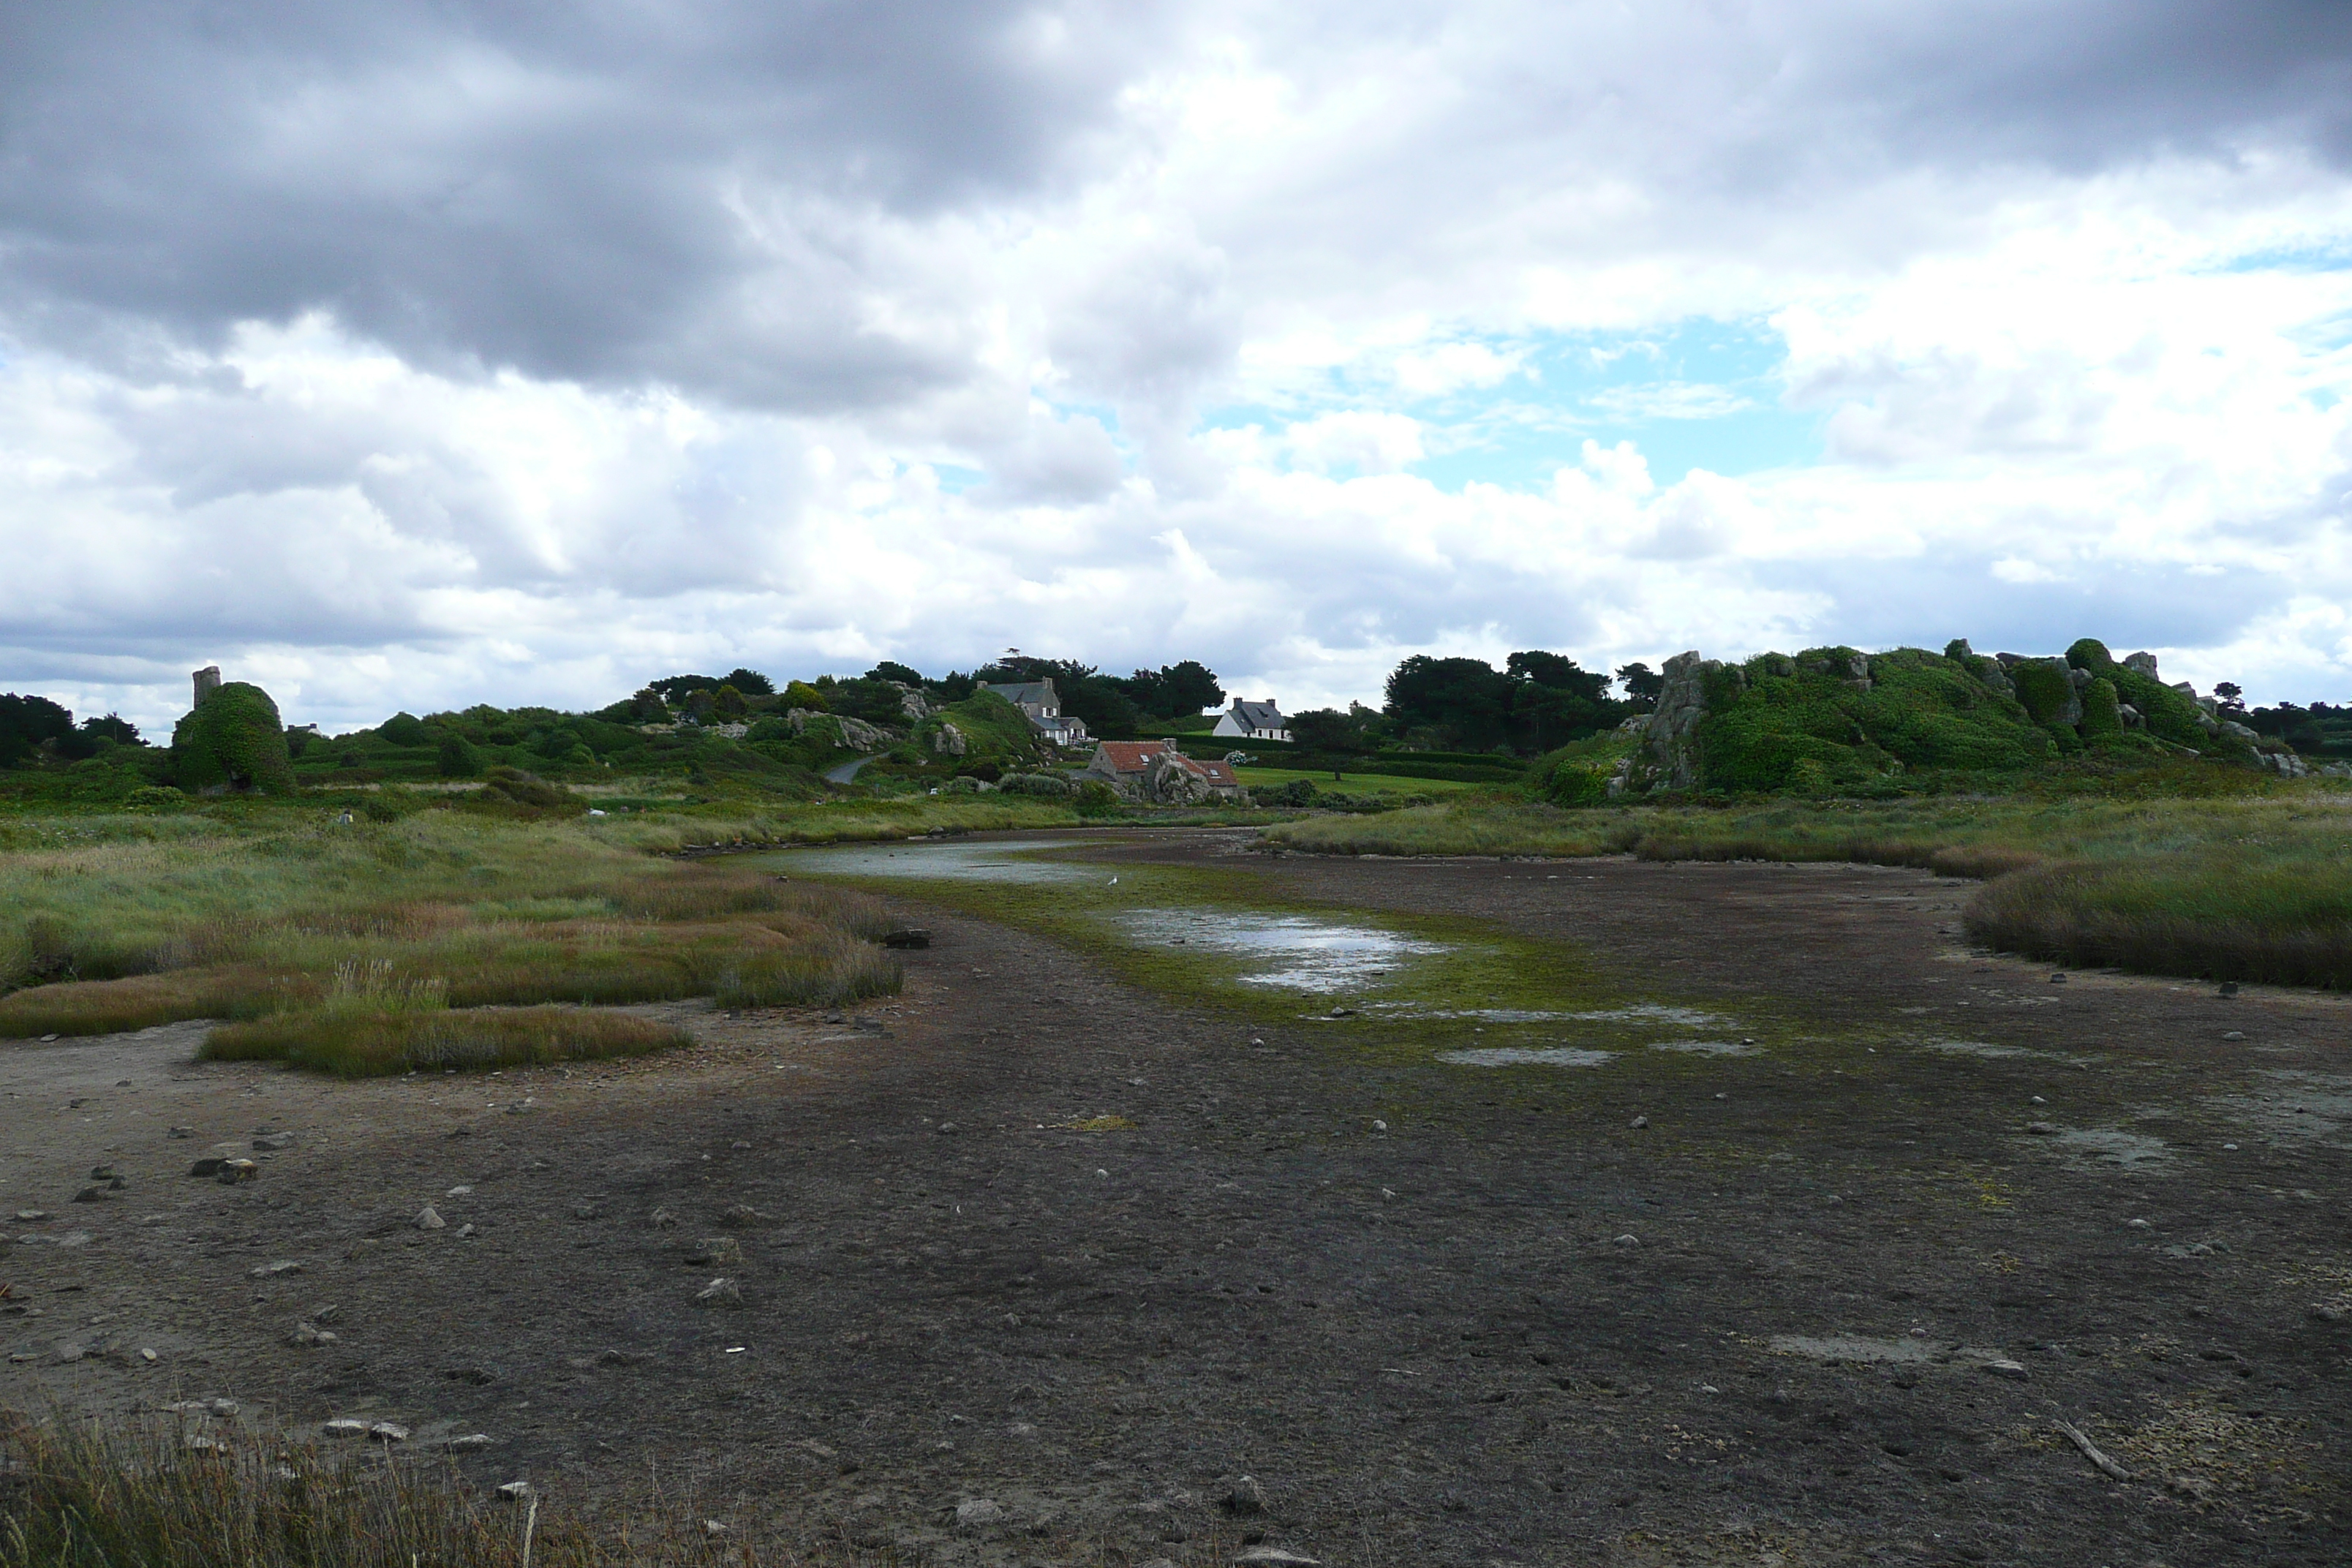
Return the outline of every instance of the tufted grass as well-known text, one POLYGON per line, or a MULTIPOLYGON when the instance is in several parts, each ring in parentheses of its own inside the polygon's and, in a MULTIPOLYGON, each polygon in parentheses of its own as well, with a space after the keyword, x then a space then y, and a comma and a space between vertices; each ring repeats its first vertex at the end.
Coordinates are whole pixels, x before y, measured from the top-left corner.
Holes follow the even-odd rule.
POLYGON ((337 1077, 357 1078, 447 1068, 472 1070, 634 1057, 692 1043, 690 1033, 674 1025, 589 1007, 536 1006, 518 1008, 435 1009, 328 1007, 278 1013, 212 1029, 199 1057, 210 1060, 274 1059, 337 1077))
POLYGON ((1972 939, 1993 949, 2063 963, 2176 975, 2352 988, 2352 791, 2316 782, 2195 798, 2075 795, 1937 796, 1868 802, 1772 800, 1744 806, 1640 806, 1568 810, 1532 805, 1438 805, 1362 818, 1311 817, 1269 828, 1268 842, 1305 853, 1591 857, 1619 854, 1657 860, 1838 861, 1914 867, 1986 881, 1965 918, 1972 939))
MULTIPOLYGON (((107 1033, 194 1018, 274 1022, 267 1032, 228 1035, 249 1055, 259 1038, 314 1041, 280 1053, 306 1065, 436 1051, 501 1060, 548 1048, 520 1025, 502 1024, 503 1047, 453 1045, 440 1025, 377 1022, 362 1028, 341 1015, 403 1013, 386 996, 431 992, 443 1010, 637 1003, 726 994, 733 1006, 830 1004, 897 990, 898 967, 869 944, 891 924, 875 899, 848 890, 791 883, 734 859, 665 859, 571 822, 524 823, 429 811, 349 825, 278 811, 256 830, 149 836, 93 831, 88 839, 0 855, 0 1037, 107 1033), (286 1019, 317 1016, 299 1030, 286 1019)), ((620 1050, 625 1028, 604 1038, 576 1020, 564 1026, 580 1051, 620 1050)))

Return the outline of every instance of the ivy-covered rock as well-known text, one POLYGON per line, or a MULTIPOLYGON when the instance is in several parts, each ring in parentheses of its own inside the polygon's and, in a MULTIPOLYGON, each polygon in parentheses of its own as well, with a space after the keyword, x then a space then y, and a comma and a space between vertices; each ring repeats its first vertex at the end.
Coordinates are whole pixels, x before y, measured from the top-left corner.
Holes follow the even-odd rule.
POLYGON ((182 790, 193 793, 256 790, 269 794, 289 793, 295 788, 284 726, 275 702, 263 689, 247 682, 228 682, 215 689, 175 726, 172 748, 173 781, 182 790))

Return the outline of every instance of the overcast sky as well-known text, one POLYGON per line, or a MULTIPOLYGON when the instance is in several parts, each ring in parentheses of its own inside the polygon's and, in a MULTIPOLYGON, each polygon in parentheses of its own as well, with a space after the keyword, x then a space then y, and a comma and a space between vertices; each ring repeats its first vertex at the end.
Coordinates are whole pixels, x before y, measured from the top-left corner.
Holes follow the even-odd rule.
POLYGON ((1014 647, 1118 669, 1200 657, 1242 695, 1370 700, 1401 656, 1553 647, 1599 668, 1696 647, 1721 657, 1829 643, 2056 650, 2079 635, 2160 652, 2168 679, 2237 679, 2260 700, 2352 697, 2352 5, 2252 0, 825 0, 161 4, 0 5, 0 682, 168 727, 201 663, 268 685, 290 719, 341 727, 474 702, 596 707, 674 670, 858 673, 887 656, 938 674, 1014 647))

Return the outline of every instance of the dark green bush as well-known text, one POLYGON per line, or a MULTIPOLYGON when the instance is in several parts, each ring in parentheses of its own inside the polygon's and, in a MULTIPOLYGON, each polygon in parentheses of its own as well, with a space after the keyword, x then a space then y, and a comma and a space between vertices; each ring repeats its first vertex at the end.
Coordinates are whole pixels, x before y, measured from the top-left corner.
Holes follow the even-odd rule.
POLYGON ((174 783, 188 792, 231 789, 289 793, 294 784, 285 731, 277 706, 266 691, 247 682, 229 682, 218 688, 175 726, 172 749, 174 783))
POLYGON ((2116 687, 2111 679, 2102 677, 2091 680, 2081 694, 2084 714, 2079 731, 2086 741, 2123 736, 2125 728, 2120 711, 2116 687))
POLYGON ((438 771, 443 777, 462 778, 479 776, 484 765, 483 755, 479 750, 457 733, 447 733, 440 740, 436 762, 438 771))

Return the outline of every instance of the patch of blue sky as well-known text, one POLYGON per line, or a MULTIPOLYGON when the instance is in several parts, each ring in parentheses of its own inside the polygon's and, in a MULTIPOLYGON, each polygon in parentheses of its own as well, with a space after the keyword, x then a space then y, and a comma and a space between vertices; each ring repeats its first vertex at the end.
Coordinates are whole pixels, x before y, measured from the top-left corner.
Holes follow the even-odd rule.
POLYGON ((952 495, 961 494, 985 480, 987 476, 984 470, 977 468, 945 462, 934 462, 930 466, 940 490, 943 493, 952 495))
POLYGON ((1822 457, 1823 415, 1788 409, 1781 399, 1785 340, 1760 319, 1732 321, 1694 319, 1642 332, 1555 334, 1523 340, 1486 339, 1480 345, 1516 363, 1499 381, 1421 395, 1384 374, 1336 374, 1282 405, 1256 405, 1221 408, 1204 423, 1217 428, 1258 425, 1273 433, 1291 421, 1341 408, 1402 412, 1422 421, 1425 456, 1410 470, 1449 490, 1477 481, 1521 490, 1545 488, 1558 468, 1578 465, 1586 439, 1606 447, 1629 439, 1643 454, 1657 484, 1671 485, 1696 468, 1731 476, 1812 463, 1822 457))
POLYGON ((2257 272, 2333 272, 2352 269, 2352 237, 2298 246, 2278 247, 2247 252, 2201 269, 2213 274, 2237 274, 2257 272))

